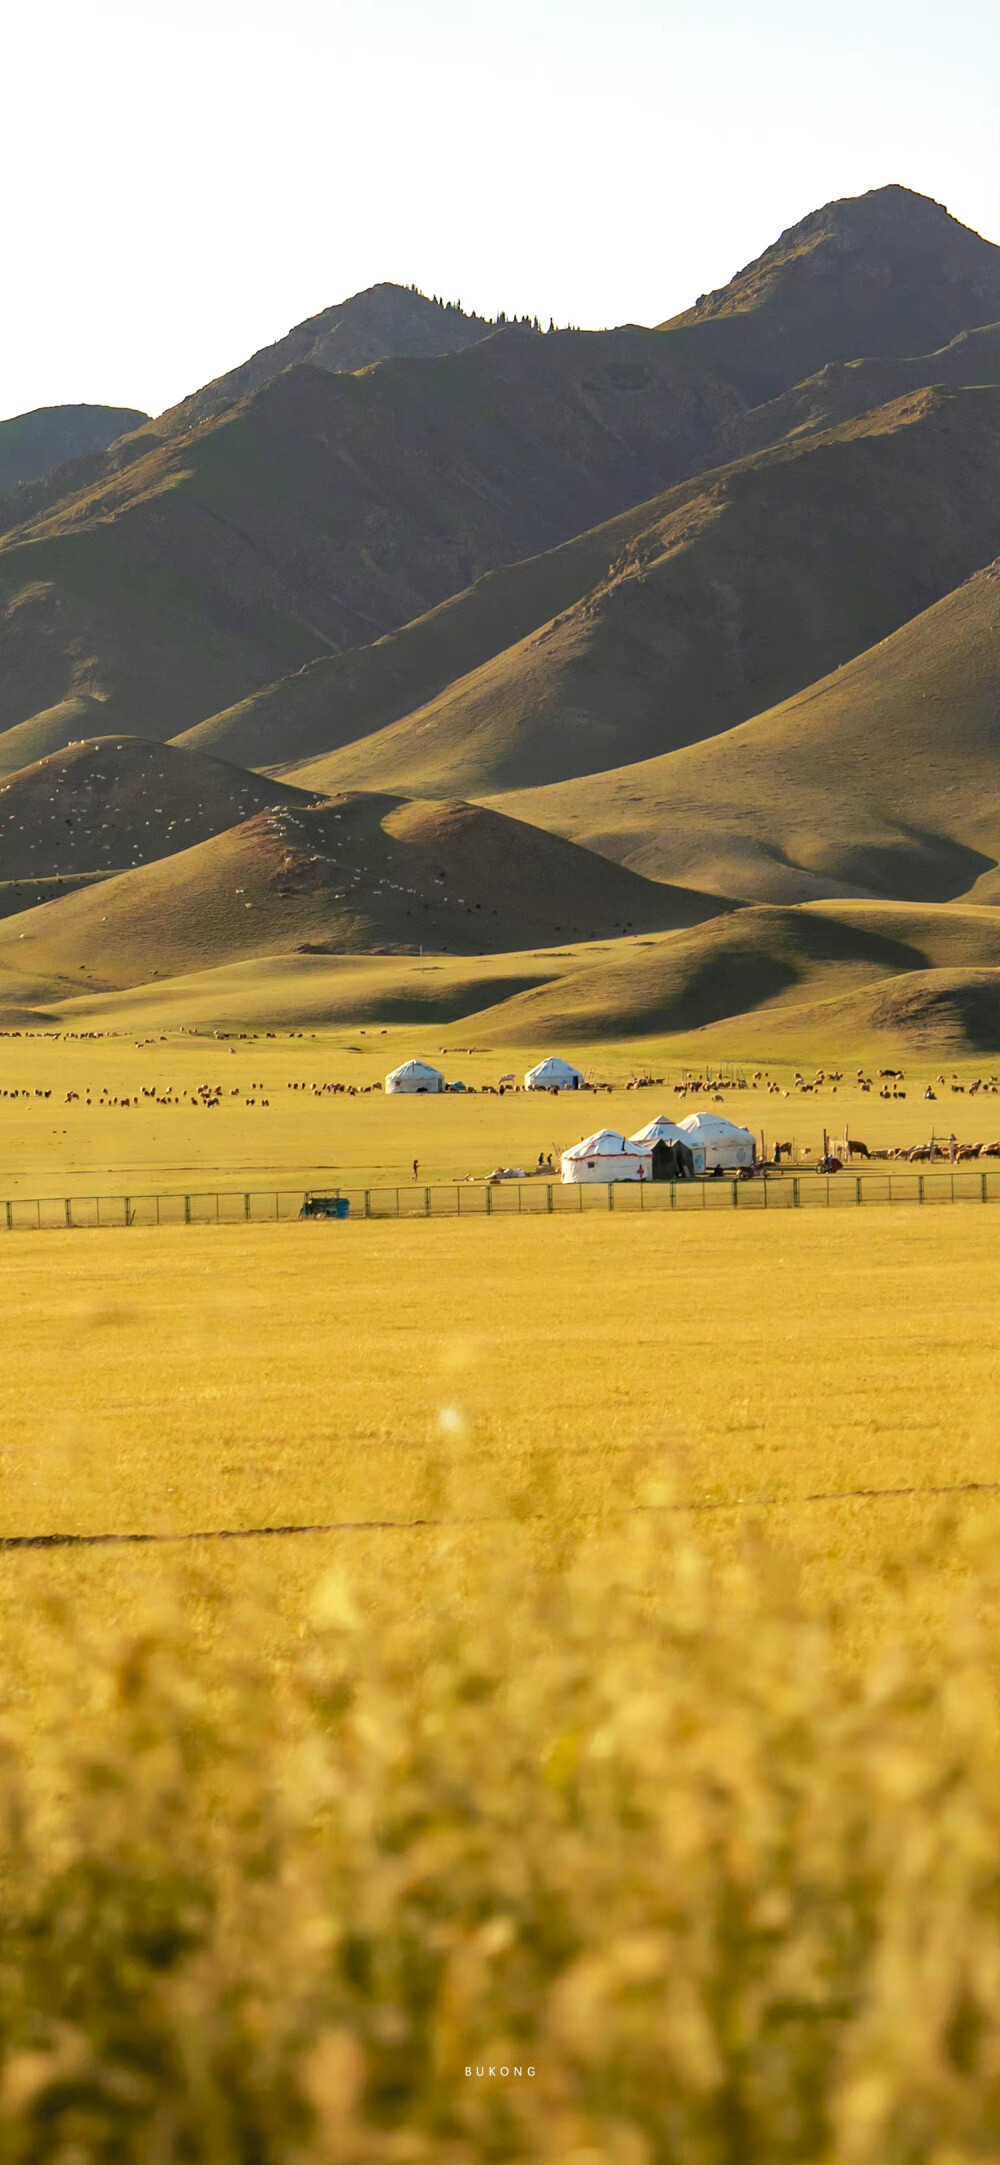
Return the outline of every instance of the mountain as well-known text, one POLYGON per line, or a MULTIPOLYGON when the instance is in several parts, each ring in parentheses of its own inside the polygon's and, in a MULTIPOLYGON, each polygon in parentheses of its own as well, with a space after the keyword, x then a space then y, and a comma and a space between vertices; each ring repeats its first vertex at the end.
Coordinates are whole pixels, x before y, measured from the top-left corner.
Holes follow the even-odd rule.
POLYGON ((942 205, 895 184, 827 204, 806 216, 720 289, 700 297, 694 306, 660 327, 694 337, 756 404, 834 361, 927 353, 947 343, 962 331, 1000 320, 1000 249, 955 220, 942 205))
POLYGON ((219 417, 152 445, 134 463, 38 514, 0 540, 0 726, 7 728, 80 693, 109 700, 143 718, 142 729, 169 737, 324 652, 365 642, 423 612, 495 565, 556 544, 705 463, 715 421, 733 408, 733 394, 675 356, 657 333, 536 335, 507 329, 462 353, 436 360, 388 362, 359 375, 332 375, 308 365, 293 368, 219 417))
MULTIPOLYGON (((303 363, 335 373, 353 372, 387 358, 430 356, 461 350, 496 328, 495 324, 408 288, 383 282, 330 307, 153 418, 142 413, 126 414, 116 432, 69 437, 55 457, 5 481, 0 451, 0 498, 13 481, 27 481, 37 474, 42 484, 30 494, 20 490, 6 506, 0 501, 0 531, 9 529, 80 489, 92 486, 140 458, 162 437, 185 433, 199 422, 214 417, 273 380, 291 366, 303 363), (49 474, 48 468, 66 463, 65 470, 49 474), (97 456, 115 444, 108 459, 97 456)), ((97 408, 42 409, 42 413, 97 414, 116 410, 97 408)), ((4 428, 14 429, 18 423, 0 424, 0 447, 4 428)), ((23 416, 20 422, 37 420, 38 416, 23 416)))
POLYGON ((747 900, 791 902, 845 892, 936 901, 973 892, 988 901, 1000 854, 1000 818, 996 784, 1000 729, 1000 565, 993 563, 877 645, 784 702, 720 736, 661 757, 556 786, 502 797, 503 807, 645 872, 747 900))
POLYGON ((150 434, 176 434, 216 415, 273 380, 291 366, 307 364, 331 373, 353 373, 386 359, 430 357, 462 351, 496 329, 496 324, 409 288, 382 282, 338 303, 294 327, 286 335, 167 410, 152 423, 150 434))
POLYGON ((0 862, 5 880, 43 879, 66 873, 114 871, 172 856, 270 808, 304 808, 315 801, 311 795, 193 752, 133 738, 107 736, 67 747, 7 776, 0 784, 0 862))
MULTIPOLYGON (((475 585, 375 642, 316 660, 183 733, 179 741, 250 766, 277 766, 332 752, 428 705, 437 695, 581 600, 647 530, 653 506, 640 505, 540 556, 487 573, 475 585)), ((907 360, 834 364, 768 405, 742 413, 718 432, 736 458, 784 441, 794 442, 867 412, 923 385, 990 383, 1000 375, 999 327, 962 335, 939 353, 907 360)), ((688 501, 705 480, 686 485, 688 501)))
POLYGON ((90 404, 68 404, 36 409, 0 422, 0 495, 48 474, 51 469, 90 453, 102 453, 119 437, 139 427, 150 418, 142 411, 90 404))
POLYGON ((817 214, 807 245, 780 248, 754 302, 737 280, 728 299, 667 330, 545 334, 505 327, 461 350, 435 357, 385 359, 356 373, 332 373, 315 360, 351 358, 337 321, 299 333, 104 453, 29 488, 14 512, 0 505, 0 730, 83 695, 108 701, 118 727, 172 737, 320 656, 379 639, 502 564, 545 550, 730 457, 738 418, 839 357, 926 353, 999 316, 995 250, 925 199, 892 189, 817 214), (807 257, 811 268, 803 292, 795 265, 807 257))
POLYGON ((876 413, 723 469, 647 505, 642 523, 607 574, 575 605, 402 720, 324 757, 283 770, 289 778, 314 789, 389 788, 412 794, 487 794, 591 775, 708 739, 812 682, 889 633, 973 571, 1000 546, 1000 507, 995 489, 998 407, 995 389, 921 392, 876 413))
POLYGON ((99 991, 261 956, 292 952, 413 953, 419 949, 469 955, 695 923, 728 905, 643 879, 586 851, 480 806, 358 795, 313 808, 269 810, 183 852, 75 893, 0 925, 0 965, 37 977, 74 979, 78 988, 99 991))

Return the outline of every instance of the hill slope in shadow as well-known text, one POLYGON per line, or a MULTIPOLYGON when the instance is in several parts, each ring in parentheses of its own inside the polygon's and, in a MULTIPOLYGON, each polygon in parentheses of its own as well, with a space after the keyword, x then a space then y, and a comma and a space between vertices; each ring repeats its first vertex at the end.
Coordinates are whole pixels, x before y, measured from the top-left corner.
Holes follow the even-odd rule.
POLYGON ((646 521, 601 582, 569 609, 407 717, 328 755, 282 770, 305 787, 384 787, 429 794, 453 790, 476 795, 578 778, 714 737, 863 651, 967 577, 1000 544, 1000 524, 995 487, 998 404, 996 390, 925 390, 867 416, 705 477, 646 506, 646 521))
POLYGON ((511 793, 498 800, 505 808, 647 872, 752 901, 794 902, 839 892, 939 901, 976 891, 986 901, 1000 854, 1000 816, 996 787, 1000 725, 1000 564, 993 563, 879 644, 791 699, 712 740, 651 760, 548 789, 511 793))

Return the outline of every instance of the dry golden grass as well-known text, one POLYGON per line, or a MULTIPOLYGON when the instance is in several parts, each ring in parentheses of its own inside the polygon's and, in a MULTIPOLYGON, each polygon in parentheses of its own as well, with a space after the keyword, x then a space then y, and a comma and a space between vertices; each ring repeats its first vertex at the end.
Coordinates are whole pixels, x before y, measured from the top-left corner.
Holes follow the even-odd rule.
MULTIPOLYGON (((920 1491, 994 1478, 993 1212, 973 1205, 920 1214, 896 1208, 816 1216, 383 1222, 38 1236, 0 1247, 4 1326, 2 1515, 5 1534, 155 1532, 418 1519, 599 1524, 653 1503, 740 1517, 757 1504, 830 1592, 854 1580, 858 1490, 920 1491)), ((938 1505, 909 1492, 878 1525, 904 1545, 938 1505)))
MULTIPOLYGON (((0 2159, 21 2165, 811 2165, 985 2165, 996 2147, 995 1708, 987 1682, 994 1602, 987 1560, 996 1541, 994 1210, 974 1205, 934 1210, 373 1222, 39 1234, 0 1241, 0 1535, 151 1534, 148 1545, 0 1549, 0 1902, 0 2159), (292 1524, 338 1530, 268 1538, 251 1530, 292 1524)), ((404 1049, 398 1034, 239 1043, 0 1040, 0 1088, 73 1086, 264 1078, 269 1108, 120 1110, 0 1097, 7 1165, 25 1192, 100 1186, 124 1157, 170 1187, 184 1158, 213 1186, 225 1160, 336 1149, 360 1166, 422 1156, 430 1173, 521 1155, 542 1121, 641 1123, 655 1097, 322 1099, 283 1086, 348 1071, 368 1081, 404 1049)), ((829 1125, 854 1103, 842 1084, 816 1101, 733 1095, 729 1109, 829 1125)), ((911 1099, 858 1101, 869 1127, 926 1117, 911 1099)), ((442 1064, 495 1075, 496 1054, 442 1064)), ((601 1058, 621 1080, 633 1055, 619 1046, 601 1058)), ((942 1093, 943 1122, 972 1108, 942 1093)))
POLYGON ((0 2154, 21 2165, 621 2165, 984 2165, 995 2144, 995 1711, 986 1682, 992 1601, 984 1564, 996 1500, 963 1484, 994 1480, 990 1210, 817 1216, 372 1223, 41 1236, 0 1246, 3 1533, 142 1531, 169 1537, 152 1546, 0 1553, 4 1957, 0 1969, 0 2154), (343 1520, 391 1522, 322 1535, 179 1544, 184 1531, 343 1520))

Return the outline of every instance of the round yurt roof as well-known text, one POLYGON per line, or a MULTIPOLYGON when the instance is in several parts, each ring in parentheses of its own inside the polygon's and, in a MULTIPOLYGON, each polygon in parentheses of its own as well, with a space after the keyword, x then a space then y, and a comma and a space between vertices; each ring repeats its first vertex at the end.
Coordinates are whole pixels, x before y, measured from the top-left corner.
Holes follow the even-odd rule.
POLYGON ((570 1063, 558 1056, 548 1056, 528 1072, 525 1078, 526 1082, 536 1081, 545 1077, 560 1078, 576 1078, 583 1080, 582 1073, 570 1063))
POLYGON ((618 1131, 602 1130, 564 1152, 563 1156, 571 1160, 589 1160, 598 1157, 620 1156, 624 1155, 639 1156, 648 1154, 643 1145, 626 1139, 618 1131))
POLYGON ((432 1077, 439 1080, 443 1079, 440 1072, 428 1063, 418 1059, 410 1059, 399 1066, 386 1077, 386 1081, 396 1081, 404 1079, 422 1077, 432 1077))
POLYGON ((659 1115, 630 1138, 633 1142, 651 1145, 659 1141, 687 1141, 688 1137, 682 1128, 664 1115, 659 1115))
POLYGON ((686 1117, 680 1125, 688 1135, 695 1135, 704 1140, 748 1137, 753 1141, 752 1130, 710 1113, 700 1112, 686 1117))

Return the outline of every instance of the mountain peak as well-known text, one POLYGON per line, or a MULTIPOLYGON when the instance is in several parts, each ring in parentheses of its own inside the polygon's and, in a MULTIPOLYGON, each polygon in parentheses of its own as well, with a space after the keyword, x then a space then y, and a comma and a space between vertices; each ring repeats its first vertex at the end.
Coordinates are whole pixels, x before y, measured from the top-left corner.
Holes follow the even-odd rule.
POLYGON ((818 285, 846 272, 852 260, 867 254, 872 278, 880 269, 921 284, 947 282, 981 290, 983 313, 955 323, 955 332, 975 322, 996 321, 1000 286, 1000 249, 953 217, 942 203, 895 183, 821 205, 785 231, 758 257, 743 267, 724 287, 700 296, 695 305, 662 328, 749 313, 773 305, 806 304, 818 285))

